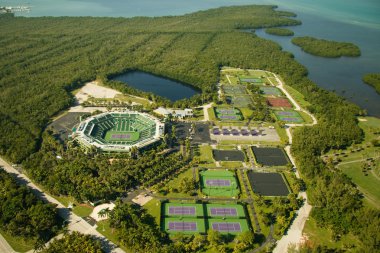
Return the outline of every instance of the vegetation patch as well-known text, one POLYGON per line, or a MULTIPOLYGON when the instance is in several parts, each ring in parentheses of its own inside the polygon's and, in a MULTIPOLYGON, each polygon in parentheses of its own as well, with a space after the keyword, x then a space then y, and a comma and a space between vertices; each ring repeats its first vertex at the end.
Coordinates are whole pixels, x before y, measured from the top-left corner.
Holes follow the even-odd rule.
POLYGON ((302 50, 308 53, 313 55, 331 58, 335 58, 343 56, 353 57, 357 57, 361 55, 361 51, 360 51, 359 47, 352 43, 344 42, 339 42, 322 39, 307 36, 305 37, 297 37, 292 39, 291 42, 296 45, 302 48, 302 50))
POLYGON ((280 36, 293 36, 294 34, 294 32, 292 30, 284 28, 269 28, 265 29, 266 30, 264 31, 268 34, 280 36))
POLYGON ((363 77, 363 81, 367 84, 375 88, 376 92, 380 94, 380 73, 368 73, 370 74, 365 74, 363 77))

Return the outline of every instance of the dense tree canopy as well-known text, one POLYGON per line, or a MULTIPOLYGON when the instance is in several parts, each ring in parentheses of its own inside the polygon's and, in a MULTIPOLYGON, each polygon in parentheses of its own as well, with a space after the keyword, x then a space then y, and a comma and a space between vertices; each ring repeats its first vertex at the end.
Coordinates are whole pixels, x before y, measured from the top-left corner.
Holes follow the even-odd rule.
POLYGON ((32 239, 46 241, 58 230, 58 220, 57 211, 54 205, 50 204, 45 204, 33 194, 29 188, 17 184, 15 179, 1 168, 0 169, 0 228, 13 236, 19 236, 32 239))
MULTIPOLYGON (((342 174, 328 170, 320 158, 321 154, 332 148, 342 148, 361 141, 362 135, 355 116, 363 112, 355 105, 349 103, 333 93, 322 90, 307 78, 307 70, 295 61, 290 53, 283 52, 277 44, 260 38, 254 34, 241 32, 236 29, 271 27, 301 23, 291 18, 292 13, 276 11, 267 6, 242 6, 216 9, 175 17, 145 18, 78 18, 64 17, 58 18, 44 17, 40 18, 2 17, 0 24, 0 89, 0 154, 16 162, 28 159, 24 164, 30 176, 53 193, 72 195, 79 199, 89 199, 96 195, 100 197, 113 197, 134 184, 150 184, 158 181, 182 167, 185 163, 177 152, 166 156, 157 155, 164 147, 140 155, 138 160, 124 156, 112 163, 102 154, 85 154, 75 147, 67 150, 46 132, 41 142, 42 131, 52 116, 71 105, 73 101, 70 91, 97 77, 107 84, 124 91, 137 92, 129 87, 107 80, 113 75, 134 69, 139 69, 185 82, 202 89, 205 100, 211 100, 216 94, 216 84, 221 66, 269 70, 280 75, 288 85, 298 90, 311 104, 307 109, 318 117, 317 126, 299 128, 294 131, 292 150, 296 157, 298 167, 307 184, 311 202, 316 205, 312 214, 319 224, 343 232, 351 231, 365 243, 364 250, 370 252, 379 247, 378 241, 375 237, 380 212, 363 208, 358 191, 342 174), (62 160, 56 160, 57 153, 63 156, 62 160)), ((323 52, 337 51, 341 54, 357 53, 357 49, 351 45, 341 48, 342 44, 314 41, 323 52)), ((202 102, 200 95, 185 102, 190 105, 202 102)), ((161 240, 159 236, 151 242, 155 245, 161 240)), ((157 235, 155 230, 147 230, 153 235, 157 235)))
POLYGON ((332 41, 323 39, 319 39, 312 37, 307 36, 303 37, 298 37, 291 39, 292 43, 302 48, 302 50, 308 53, 318 56, 333 58, 344 56, 357 57, 361 55, 361 51, 360 51, 359 47, 352 43, 332 41))
POLYGON ((75 253, 102 253, 104 252, 101 247, 100 241, 96 239, 89 235, 84 235, 77 232, 72 232, 74 233, 66 234, 62 239, 53 240, 47 248, 43 249, 40 253, 68 253, 66 252, 75 253))

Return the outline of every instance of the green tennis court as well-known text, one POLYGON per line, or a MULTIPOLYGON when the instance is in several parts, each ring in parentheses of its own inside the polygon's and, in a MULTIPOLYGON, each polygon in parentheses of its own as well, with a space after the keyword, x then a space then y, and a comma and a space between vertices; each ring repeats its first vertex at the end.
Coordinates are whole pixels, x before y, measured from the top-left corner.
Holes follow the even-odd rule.
POLYGON ((139 132, 127 131, 114 131, 110 130, 112 131, 107 131, 105 137, 104 136, 105 141, 109 142, 110 141, 119 141, 128 142, 128 141, 132 142, 138 140, 140 135, 139 132))
POLYGON ((212 196, 221 196, 234 197, 241 193, 240 191, 237 179, 234 173, 230 171, 226 170, 208 170, 200 172, 201 182, 201 187, 202 191, 205 195, 212 196))
POLYGON ((202 218, 165 218, 164 223, 164 229, 167 233, 172 234, 180 233, 187 234, 191 234, 200 233, 205 234, 206 232, 205 220, 202 218))
POLYGON ((243 120, 243 117, 241 112, 239 109, 231 107, 215 107, 214 109, 216 116, 219 120, 225 121, 232 120, 243 120))
POLYGON ((261 94, 268 95, 281 96, 283 95, 281 91, 277 88, 272 86, 263 86, 259 88, 261 89, 259 90, 263 93, 261 94))
POLYGON ((163 206, 164 215, 169 217, 203 217, 204 213, 202 204, 182 203, 164 203, 163 206))
POLYGON ((274 113, 277 119, 286 122, 300 123, 304 122, 303 118, 302 117, 297 111, 289 110, 275 110, 274 113))
POLYGON ((249 231, 249 227, 248 223, 246 219, 231 219, 225 218, 227 219, 209 219, 208 222, 208 229, 212 229, 218 231, 222 234, 233 234, 233 235, 241 233, 247 231, 249 231))
POLYGON ((215 219, 222 218, 245 218, 246 216, 244 209, 242 205, 238 205, 232 204, 234 205, 224 204, 207 204, 206 206, 207 216, 211 218, 217 218, 215 219))
POLYGON ((241 82, 250 83, 263 83, 263 80, 262 79, 257 77, 258 76, 239 76, 239 78, 241 82))

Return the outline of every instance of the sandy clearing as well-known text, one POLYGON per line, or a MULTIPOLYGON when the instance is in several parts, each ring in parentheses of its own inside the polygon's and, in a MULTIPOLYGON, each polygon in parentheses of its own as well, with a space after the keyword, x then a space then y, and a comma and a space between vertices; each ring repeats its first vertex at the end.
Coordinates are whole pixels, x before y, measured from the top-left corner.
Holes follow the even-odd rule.
POLYGON ((107 216, 101 217, 97 214, 102 210, 108 208, 110 209, 108 210, 112 210, 115 206, 115 204, 111 203, 109 204, 102 204, 95 207, 93 211, 90 215, 90 217, 91 217, 97 221, 104 220, 108 218, 107 216))
POLYGON ((116 95, 122 94, 121 92, 105 87, 99 85, 97 81, 91 81, 93 82, 86 83, 75 96, 79 104, 84 103, 82 102, 87 101, 90 96, 96 98, 115 98, 116 95))
POLYGON ((141 194, 137 196, 131 201, 141 206, 145 205, 148 202, 154 198, 150 196, 145 196, 145 194, 141 194))

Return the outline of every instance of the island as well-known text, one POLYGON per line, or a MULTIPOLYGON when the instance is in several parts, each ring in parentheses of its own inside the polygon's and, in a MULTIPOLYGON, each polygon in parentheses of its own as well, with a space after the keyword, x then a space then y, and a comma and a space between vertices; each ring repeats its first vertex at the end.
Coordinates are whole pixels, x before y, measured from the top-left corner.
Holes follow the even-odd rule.
POLYGON ((274 27, 273 28, 269 28, 265 29, 265 32, 268 34, 280 36, 293 36, 294 34, 294 32, 292 30, 284 28, 280 28, 274 27))
POLYGON ((380 73, 367 73, 369 74, 365 74, 362 79, 364 83, 365 83, 375 88, 376 91, 379 95, 380 93, 380 73))
POLYGON ((344 42, 340 42, 316 38, 308 36, 303 37, 296 37, 291 40, 292 44, 299 46, 304 51, 310 54, 323 57, 330 58, 336 58, 344 56, 351 57, 357 57, 361 55, 361 51, 360 51, 359 47, 352 43, 344 42))

